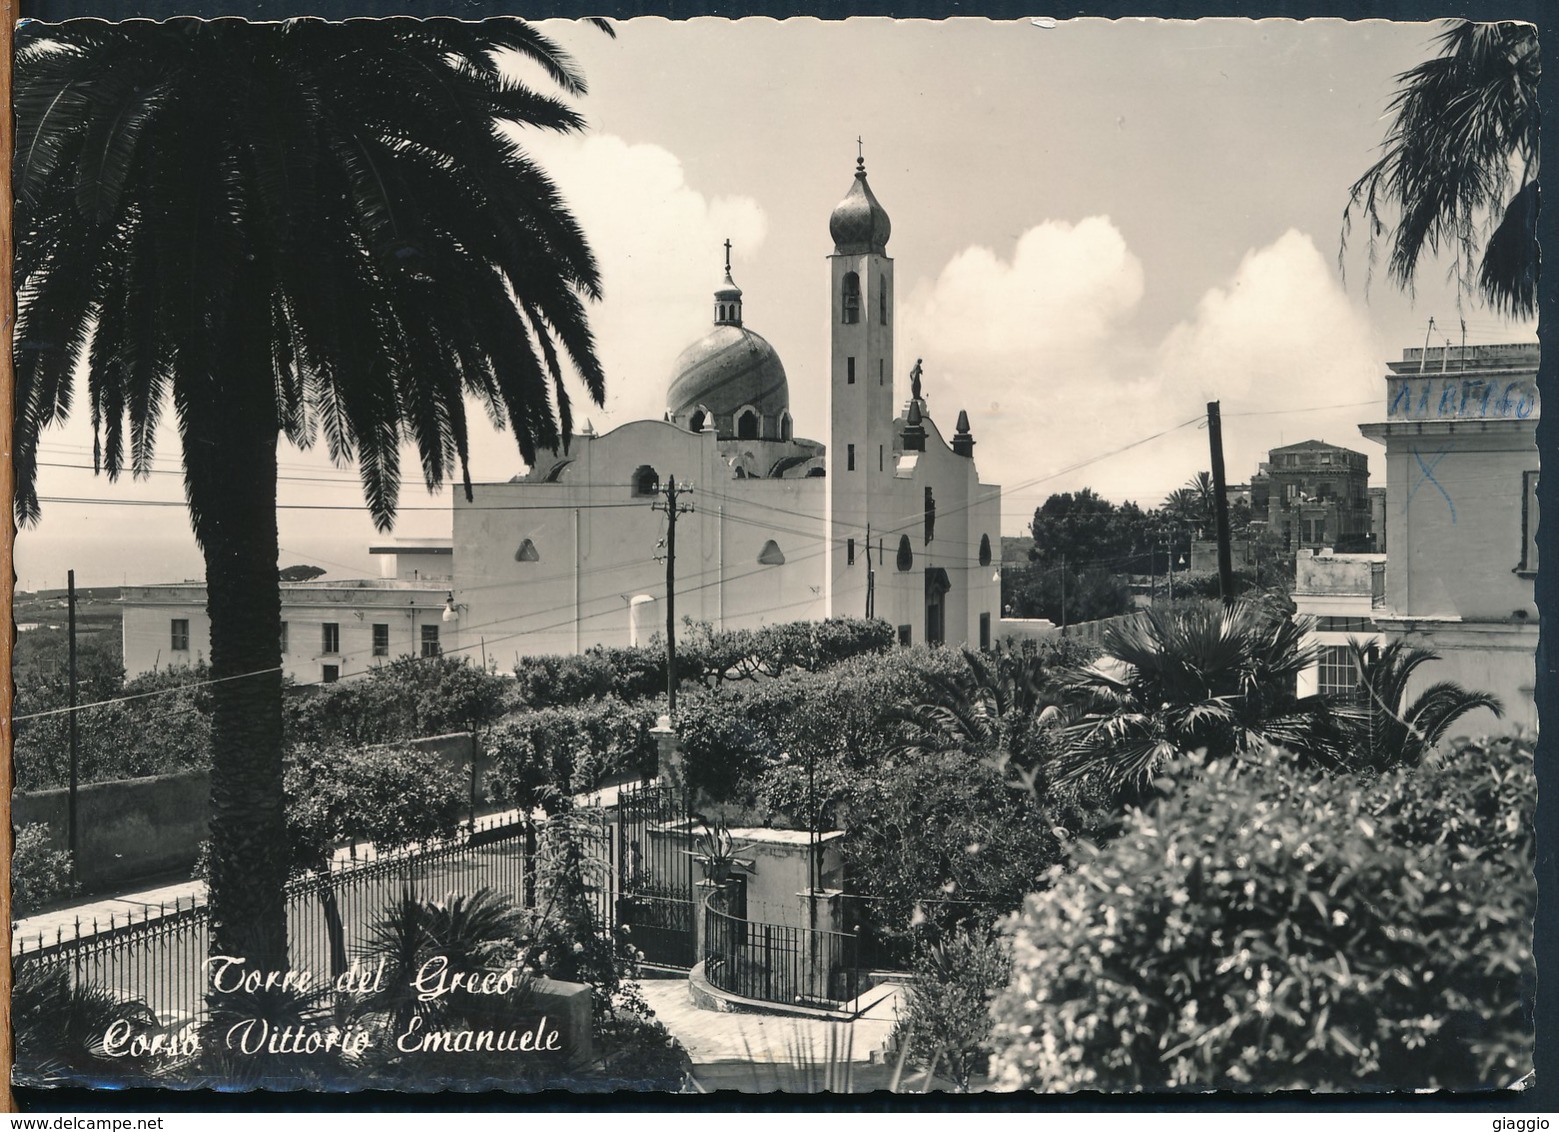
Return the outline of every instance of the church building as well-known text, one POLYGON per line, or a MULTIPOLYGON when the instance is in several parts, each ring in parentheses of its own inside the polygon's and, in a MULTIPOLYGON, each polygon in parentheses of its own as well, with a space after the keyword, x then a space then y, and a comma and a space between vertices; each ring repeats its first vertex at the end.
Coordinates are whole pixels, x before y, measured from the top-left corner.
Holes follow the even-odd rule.
MULTIPOLYGON (((588 426, 562 452, 506 483, 475 484, 470 501, 457 492, 453 513, 453 581, 444 644, 496 657, 576 652, 597 645, 646 644, 666 627, 668 575, 673 575, 674 620, 704 622, 718 630, 842 616, 877 616, 897 626, 901 641, 989 646, 999 613, 1000 488, 979 481, 968 414, 959 411, 950 443, 927 409, 917 361, 901 401, 896 394, 894 263, 886 250, 892 226, 858 159, 853 184, 829 219, 828 293, 830 344, 826 443, 797 436, 785 368, 776 350, 752 328, 729 266, 713 297, 711 330, 679 355, 668 385, 663 419, 634 421, 597 436, 588 426), (666 508, 677 508, 673 531, 666 508)), ((801 428, 814 419, 803 407, 801 428)))

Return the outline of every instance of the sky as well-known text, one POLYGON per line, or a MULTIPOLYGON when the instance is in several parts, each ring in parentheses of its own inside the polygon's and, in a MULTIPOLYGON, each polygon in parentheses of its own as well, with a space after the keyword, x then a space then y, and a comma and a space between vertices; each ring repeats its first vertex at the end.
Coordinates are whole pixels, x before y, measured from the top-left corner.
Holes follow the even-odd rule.
MULTIPOLYGON (((1084 488, 1149 507, 1209 465, 1205 402, 1221 401, 1228 481, 1246 482, 1270 447, 1314 438, 1367 453, 1374 486, 1385 482, 1382 449, 1358 434, 1358 423, 1384 417, 1384 362, 1426 341, 1470 344, 1535 340, 1535 325, 1512 323, 1456 291, 1445 262, 1424 264, 1413 297, 1371 275, 1362 226, 1339 264, 1339 233, 1349 187, 1378 153, 1396 75, 1433 53, 1434 25, 1376 21, 1076 20, 1045 27, 1029 21, 645 20, 619 22, 615 40, 584 24, 540 25, 575 57, 591 88, 576 104, 589 125, 580 135, 519 134, 579 218, 602 267, 605 296, 590 312, 608 382, 604 407, 573 384, 575 418, 598 429, 663 413, 675 355, 707 331, 728 238, 747 324, 775 346, 787 370, 796 435, 827 441, 828 215, 850 187, 860 137, 872 189, 892 218, 898 399, 908 397, 908 369, 922 357, 930 415, 945 429, 967 408, 982 481, 1004 485, 1002 532, 1019 535, 1049 493, 1084 488)), ((176 429, 164 426, 153 476, 113 483, 90 472, 91 432, 83 415, 43 437, 39 494, 116 503, 45 503, 42 523, 18 535, 15 566, 21 590, 58 586, 72 567, 81 586, 174 581, 204 574, 182 504, 176 429)), ((354 472, 284 445, 280 494, 282 563, 316 563, 337 579, 378 574, 367 546, 386 541, 368 519, 354 472)), ((448 535, 450 495, 405 482, 395 536, 448 535)), ((487 430, 473 439, 473 479, 502 481, 524 470, 510 437, 487 430)))

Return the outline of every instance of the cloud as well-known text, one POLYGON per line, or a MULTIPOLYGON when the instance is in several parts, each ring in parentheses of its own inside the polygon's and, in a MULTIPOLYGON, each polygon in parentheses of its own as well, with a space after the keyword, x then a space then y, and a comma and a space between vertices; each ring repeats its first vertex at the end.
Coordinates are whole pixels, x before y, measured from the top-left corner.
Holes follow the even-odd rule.
MULTIPOLYGON (((573 385, 575 417, 581 427, 587 417, 600 430, 626 421, 662 415, 672 364, 680 351, 710 328, 711 295, 721 276, 724 241, 732 240, 735 270, 758 255, 767 234, 767 217, 752 197, 709 197, 688 184, 680 158, 659 145, 630 143, 614 135, 556 136, 525 133, 520 139, 530 155, 549 173, 587 235, 602 272, 604 299, 588 311, 607 378, 606 411, 591 406, 581 386, 573 385)), ((481 478, 506 478, 519 470, 512 439, 500 435, 474 453, 473 474, 481 478)))
POLYGON ((1377 396, 1381 352, 1363 315, 1350 304, 1312 238, 1294 230, 1247 254, 1227 282, 1204 293, 1158 342, 1142 342, 1133 321, 1147 282, 1142 265, 1108 217, 1094 217, 1072 224, 1050 220, 1022 233, 1008 258, 977 246, 954 255, 936 279, 917 287, 899 311, 901 354, 924 358, 932 417, 947 427, 960 407, 970 410, 982 479, 1004 485, 1004 530, 1016 530, 1048 494, 1089 485, 1108 497, 1152 505, 1210 462, 1206 430, 1188 427, 1116 456, 1104 454, 1200 415, 1210 399, 1222 402, 1227 473, 1231 482, 1247 480, 1269 448, 1313 436, 1369 452, 1356 427, 1371 414, 1365 405, 1317 412, 1316 406, 1347 405, 1377 396))

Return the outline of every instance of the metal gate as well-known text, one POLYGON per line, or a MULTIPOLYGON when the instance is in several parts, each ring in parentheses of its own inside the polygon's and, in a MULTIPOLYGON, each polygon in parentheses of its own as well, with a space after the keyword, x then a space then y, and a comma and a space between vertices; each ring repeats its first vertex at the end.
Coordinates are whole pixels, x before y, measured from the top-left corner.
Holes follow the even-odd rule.
POLYGON ((634 945, 644 953, 644 962, 687 970, 697 962, 695 865, 687 799, 682 792, 666 784, 621 787, 618 799, 617 916, 619 923, 629 925, 634 945))

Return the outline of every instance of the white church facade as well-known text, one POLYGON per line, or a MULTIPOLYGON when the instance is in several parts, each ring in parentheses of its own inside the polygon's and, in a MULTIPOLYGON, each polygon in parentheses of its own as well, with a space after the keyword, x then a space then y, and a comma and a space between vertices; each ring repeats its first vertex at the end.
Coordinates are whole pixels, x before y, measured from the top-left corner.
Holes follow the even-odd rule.
MULTIPOLYGON (((300 684, 341 679, 400 655, 459 652, 504 669, 508 658, 650 642, 666 625, 668 530, 665 488, 686 488, 675 529, 675 616, 724 630, 833 617, 879 616, 897 627, 900 641, 991 646, 1000 627, 1000 487, 980 482, 967 414, 960 412, 950 439, 928 411, 917 364, 896 401, 894 261, 886 253, 891 227, 859 160, 851 189, 830 216, 827 443, 797 437, 785 368, 775 348, 746 325, 741 292, 727 271, 713 298, 713 328, 676 359, 663 419, 633 421, 598 436, 587 426, 558 454, 508 482, 473 485, 471 498, 453 492, 452 543, 388 546, 385 579, 284 585, 285 669, 300 684)), ((123 600, 127 674, 209 655, 203 586, 187 584, 127 588, 123 600)))
POLYGON ((645 643, 665 626, 667 526, 664 491, 671 482, 685 489, 675 531, 675 615, 724 630, 789 621, 873 615, 896 625, 902 641, 990 646, 999 620, 1000 488, 979 481, 967 415, 960 412, 950 442, 926 409, 917 362, 906 400, 896 402, 894 261, 886 253, 891 227, 859 161, 853 184, 830 218, 829 295, 830 347, 826 444, 794 435, 809 414, 793 414, 784 364, 772 346, 750 328, 730 268, 713 299, 713 328, 675 362, 664 419, 631 422, 602 435, 574 435, 565 452, 507 483, 480 484, 453 504, 454 593, 461 645, 476 647, 478 635, 494 656, 576 652, 595 645, 645 643))

